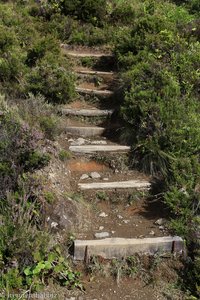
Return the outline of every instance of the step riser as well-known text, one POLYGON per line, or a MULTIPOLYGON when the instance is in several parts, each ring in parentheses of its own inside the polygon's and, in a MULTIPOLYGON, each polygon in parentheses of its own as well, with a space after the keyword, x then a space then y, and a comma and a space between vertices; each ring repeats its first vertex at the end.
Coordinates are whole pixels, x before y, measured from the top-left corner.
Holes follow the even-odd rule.
POLYGON ((100 136, 104 133, 106 129, 102 127, 67 127, 65 130, 66 133, 71 134, 76 136, 89 137, 100 136))
POLYGON ((99 146, 91 145, 85 145, 81 146, 71 146, 70 145, 69 150, 76 153, 82 153, 86 154, 100 152, 109 152, 114 153, 112 152, 119 153, 125 153, 130 151, 130 147, 128 146, 121 146, 109 145, 105 146, 97 145, 99 146))
POLYGON ((111 182, 102 182, 84 183, 79 183, 78 185, 81 190, 97 190, 104 189, 102 190, 119 189, 133 189, 142 190, 146 190, 150 189, 151 185, 150 182, 146 181, 132 180, 128 180, 130 181, 111 182))
POLYGON ((177 253, 182 254, 185 250, 184 242, 182 238, 178 237, 174 237, 168 236, 170 237, 147 238, 141 239, 135 239, 113 238, 108 238, 100 240, 75 240, 74 245, 74 260, 79 260, 81 261, 89 259, 92 256, 98 256, 102 257, 106 259, 121 258, 131 256, 137 253, 153 254, 158 253, 177 253))

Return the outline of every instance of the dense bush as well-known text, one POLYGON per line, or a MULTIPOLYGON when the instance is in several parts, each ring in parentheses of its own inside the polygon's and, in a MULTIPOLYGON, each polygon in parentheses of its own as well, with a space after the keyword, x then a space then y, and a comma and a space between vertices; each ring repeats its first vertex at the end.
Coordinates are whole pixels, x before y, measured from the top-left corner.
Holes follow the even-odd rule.
MULTIPOLYGON (((185 237, 194 260, 198 261, 198 251, 194 251, 198 244, 197 234, 198 232, 196 219, 200 212, 199 207, 200 195, 199 188, 200 156, 200 125, 199 78, 200 52, 197 22, 194 15, 190 15, 187 10, 164 1, 144 1, 145 13, 138 14, 131 29, 127 30, 127 35, 120 35, 115 48, 115 53, 119 67, 123 71, 124 91, 124 101, 121 107, 121 114, 126 124, 126 130, 123 130, 123 137, 129 140, 132 144, 132 164, 155 176, 164 182, 162 193, 164 202, 168 205, 172 214, 171 228, 178 234, 185 237)), ((191 264, 190 279, 198 273, 199 265, 191 264)), ((190 288, 198 294, 200 283, 197 275, 195 285, 191 283, 190 288)))
POLYGON ((60 49, 59 42, 57 39, 58 33, 53 34, 48 27, 46 22, 39 18, 30 16, 25 5, 0 4, 0 14, 1 18, 0 27, 0 51, 1 55, 0 64, 0 87, 3 92, 16 97, 25 97, 30 92, 35 94, 39 93, 45 96, 48 101, 56 102, 60 103, 65 102, 73 98, 74 94, 74 78, 72 75, 68 61, 63 59, 60 49), (46 31, 46 37, 44 34, 46 31))
POLYGON ((26 171, 31 171, 36 168, 38 168, 46 164, 49 160, 48 156, 39 152, 39 143, 42 138, 41 132, 30 128, 28 124, 23 122, 19 117, 16 109, 8 109, 7 103, 3 99, 1 95, 0 104, 1 118, 0 129, 0 197, 3 198, 6 196, 7 191, 14 191, 17 189, 19 177, 26 171))
POLYGON ((45 96, 49 101, 56 104, 65 103, 71 100, 75 95, 74 79, 74 75, 66 70, 65 67, 60 65, 59 62, 54 61, 54 55, 50 54, 41 59, 35 67, 31 69, 31 72, 26 75, 27 87, 26 85, 27 92, 31 92, 36 95, 38 93, 45 96))
POLYGON ((50 0, 49 2, 52 8, 53 8, 58 11, 59 9, 63 14, 67 15, 71 15, 80 19, 84 21, 89 22, 95 24, 100 24, 105 18, 107 11, 107 1, 105 0, 101 0, 97 1, 93 0, 76 0, 72 1, 68 0, 50 0))

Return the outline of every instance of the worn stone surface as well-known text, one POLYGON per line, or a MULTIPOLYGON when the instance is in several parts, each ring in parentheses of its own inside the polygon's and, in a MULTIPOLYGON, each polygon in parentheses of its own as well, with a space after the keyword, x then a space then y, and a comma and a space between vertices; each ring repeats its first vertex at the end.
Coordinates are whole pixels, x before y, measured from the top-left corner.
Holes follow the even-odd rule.
POLYGON ((83 138, 79 138, 76 140, 72 141, 71 145, 75 146, 79 146, 83 145, 88 141, 83 138))
POLYGON ((81 58, 86 57, 91 57, 98 58, 107 57, 109 58, 113 57, 112 54, 108 53, 102 53, 98 52, 86 51, 82 50, 81 52, 76 50, 72 49, 70 45, 66 44, 62 44, 60 45, 62 49, 64 49, 66 54, 73 57, 81 58))
POLYGON ((75 88, 76 92, 83 94, 93 95, 106 97, 108 96, 112 96, 114 94, 113 91, 109 90, 101 90, 91 89, 85 88, 77 87, 75 88))
POLYGON ((136 253, 145 253, 154 254, 158 252, 160 253, 171 252, 181 253, 184 252, 184 240, 180 237, 175 237, 170 236, 166 237, 161 237, 138 239, 111 238, 107 238, 102 240, 74 240, 74 260, 83 260, 87 257, 94 256, 100 256, 106 259, 120 258, 130 256, 136 253))
POLYGON ((98 116, 96 117, 104 116, 108 116, 112 114, 113 112, 113 110, 108 110, 92 109, 63 109, 61 110, 62 114, 74 116, 78 116, 93 117, 98 116))
POLYGON ((92 140, 90 144, 93 145, 107 145, 107 141, 103 140, 94 140, 93 142, 92 140))
POLYGON ((99 75, 108 76, 112 76, 115 74, 112 72, 98 71, 94 70, 90 70, 84 69, 86 70, 77 70, 78 75, 79 74, 94 75, 99 75))
POLYGON ((104 189, 124 189, 131 188, 141 190, 145 189, 149 189, 151 185, 151 183, 147 181, 137 180, 128 180, 130 181, 125 181, 107 182, 102 182, 84 183, 79 183, 78 185, 81 190, 104 189))
POLYGON ((80 146, 70 146, 69 149, 70 151, 78 153, 87 153, 104 152, 126 152, 130 151, 130 147, 129 146, 115 145, 84 145, 80 146))

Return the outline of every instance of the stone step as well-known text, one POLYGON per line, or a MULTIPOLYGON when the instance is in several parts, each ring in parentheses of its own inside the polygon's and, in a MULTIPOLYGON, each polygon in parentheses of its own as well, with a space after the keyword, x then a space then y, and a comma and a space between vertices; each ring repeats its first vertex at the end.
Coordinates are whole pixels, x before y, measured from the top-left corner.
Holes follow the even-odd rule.
POLYGON ((109 53, 104 53, 95 51, 93 52, 86 49, 76 50, 72 49, 69 45, 63 44, 61 44, 61 48, 64 49, 65 53, 70 56, 77 58, 91 57, 92 58, 105 58, 103 57, 112 58, 113 56, 113 55, 109 53))
POLYGON ((86 75, 94 75, 95 77, 95 75, 99 76, 97 75, 102 76, 109 76, 109 77, 114 75, 116 73, 112 72, 99 71, 93 70, 84 70, 78 69, 77 68, 76 73, 86 75))
POLYGON ((91 109, 76 109, 64 108, 66 109, 61 109, 61 113, 65 115, 76 116, 93 117, 109 116, 113 114, 114 110, 109 110, 91 109))
POLYGON ((94 96, 109 97, 113 95, 114 93, 113 91, 109 90, 101 90, 93 89, 85 88, 77 87, 76 86, 75 91, 81 94, 94 95, 94 96))
POLYGON ((106 190, 115 189, 127 189, 131 188, 132 189, 143 190, 147 190, 151 187, 151 183, 149 181, 139 180, 127 180, 129 181, 124 181, 106 182, 101 182, 83 183, 79 183, 78 185, 81 190, 97 190, 102 189, 106 190))
MULTIPOLYGON (((84 127, 72 126, 68 126, 65 128, 65 132, 68 133, 78 136, 86 137, 90 137, 99 136, 101 135, 105 132, 106 128, 102 127, 84 127)), ((80 147, 78 146, 72 146, 69 148, 74 147, 80 147)), ((75 151, 71 150, 71 151, 75 152, 79 152, 77 151, 75 151)))
POLYGON ((126 152, 130 151, 131 147, 130 146, 118 145, 82 145, 80 146, 71 146, 70 145, 69 150, 76 153, 83 153, 87 154, 98 152, 126 152))
POLYGON ((80 260, 78 261, 88 260, 92 256, 99 256, 105 258, 105 259, 122 258, 134 255, 136 253, 152 254, 161 253, 172 253, 183 254, 185 250, 184 241, 181 237, 175 236, 169 236, 165 237, 160 237, 139 239, 133 238, 129 239, 123 238, 109 238, 98 240, 74 240, 74 260, 80 260))

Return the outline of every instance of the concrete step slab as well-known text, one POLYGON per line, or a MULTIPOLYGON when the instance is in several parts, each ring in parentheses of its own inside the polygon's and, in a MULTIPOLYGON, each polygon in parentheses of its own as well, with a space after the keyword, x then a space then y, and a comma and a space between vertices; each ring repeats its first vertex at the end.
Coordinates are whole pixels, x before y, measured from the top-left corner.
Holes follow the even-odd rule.
MULTIPOLYGON (((78 136, 87 137, 91 137, 98 136, 102 135, 105 131, 106 129, 102 127, 82 127, 72 126, 68 126, 65 128, 65 132, 68 133, 78 136)), ((71 146, 72 150, 70 149, 71 151, 75 152, 77 151, 73 151, 73 147, 81 147, 79 146, 71 146)))
POLYGON ((185 250, 184 241, 181 237, 175 236, 169 236, 165 237, 159 237, 139 239, 134 238, 130 239, 122 238, 109 238, 98 240, 74 240, 74 260, 87 260, 92 256, 100 256, 106 259, 121 258, 127 257, 135 254, 136 253, 152 254, 159 253, 177 253, 182 254, 185 250))
POLYGON ((99 71, 93 70, 81 70, 77 69, 76 72, 76 73, 86 75, 92 75, 96 76, 94 75, 101 76, 109 76, 109 77, 114 75, 116 73, 112 72, 99 71))
POLYGON ((109 97, 113 95, 114 93, 113 91, 109 90, 101 90, 93 89, 85 88, 77 87, 75 88, 76 92, 77 92, 81 94, 94 95, 94 96, 109 97))
POLYGON ((109 116, 113 114, 114 110, 110 110, 92 109, 73 109, 68 108, 64 109, 61 109, 62 114, 67 115, 76 116, 93 117, 109 116))
POLYGON ((71 49, 73 48, 66 44, 60 44, 61 48, 64 49, 65 53, 70 56, 77 58, 91 57, 92 58, 102 58, 106 57, 111 58, 113 57, 113 55, 109 53, 98 52, 96 51, 92 52, 92 50, 88 49, 83 49, 79 50, 71 49))
POLYGON ((151 187, 151 183, 149 181, 139 180, 127 180, 129 181, 124 181, 106 182, 101 182, 83 183, 79 183, 78 185, 81 190, 97 190, 101 189, 105 190, 116 189, 128 189, 128 188, 140 190, 147 190, 151 187))
POLYGON ((83 153, 87 154, 98 152, 121 152, 126 152, 130 151, 131 147, 130 146, 118 145, 83 145, 79 146, 71 146, 70 145, 69 150, 76 153, 83 153))

